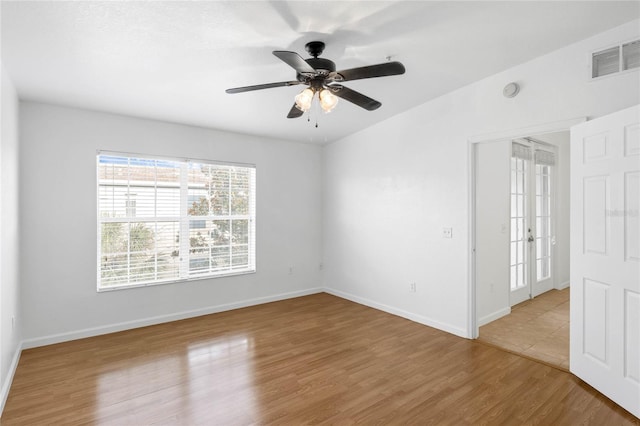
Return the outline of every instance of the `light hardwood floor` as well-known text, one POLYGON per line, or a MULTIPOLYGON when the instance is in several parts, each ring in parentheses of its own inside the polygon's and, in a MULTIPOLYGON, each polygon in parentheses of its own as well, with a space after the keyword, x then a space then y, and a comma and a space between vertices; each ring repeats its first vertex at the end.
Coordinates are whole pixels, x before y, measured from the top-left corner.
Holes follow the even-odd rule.
POLYGON ((542 361, 569 372, 569 304, 570 290, 567 288, 562 290, 551 290, 537 297, 514 306, 510 314, 480 328, 479 340, 518 354, 542 361))
POLYGON ((479 343, 458 337, 323 293, 274 303, 23 351, 2 419, 2 425, 65 424, 162 425, 307 424, 413 424, 476 425, 547 424, 640 425, 640 421, 567 372, 479 343))

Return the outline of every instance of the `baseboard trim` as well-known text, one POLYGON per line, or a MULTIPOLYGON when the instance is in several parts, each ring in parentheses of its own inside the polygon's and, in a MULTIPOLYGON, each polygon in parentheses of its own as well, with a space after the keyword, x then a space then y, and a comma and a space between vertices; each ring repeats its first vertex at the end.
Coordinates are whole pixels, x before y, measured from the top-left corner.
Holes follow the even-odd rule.
POLYGON ((465 338, 470 338, 470 337, 466 330, 426 317, 387 305, 377 302, 335 289, 325 287, 324 292, 347 300, 385 312, 431 327, 465 338))
POLYGON ((8 373, 2 385, 0 397, 0 417, 1 417, 9 394, 12 383, 19 361, 23 347, 21 341, 17 345, 12 361, 9 367, 8 373))
POLYGON ((570 281, 565 281, 567 282, 564 282, 555 287, 555 289, 560 290, 562 290, 569 287, 570 285, 570 281))
POLYGON ((137 320, 123 322, 102 326, 89 328, 68 332, 34 338, 26 339, 22 341, 22 349, 27 349, 95 336, 118 332, 153 325, 185 319, 222 312, 267 303, 299 297, 324 292, 321 287, 303 290, 250 299, 226 304, 212 306, 204 308, 145 318, 137 320))
POLYGON ((510 314, 511 312, 511 308, 507 307, 494 312, 479 319, 478 321, 478 325, 479 327, 487 324, 500 318, 510 314))

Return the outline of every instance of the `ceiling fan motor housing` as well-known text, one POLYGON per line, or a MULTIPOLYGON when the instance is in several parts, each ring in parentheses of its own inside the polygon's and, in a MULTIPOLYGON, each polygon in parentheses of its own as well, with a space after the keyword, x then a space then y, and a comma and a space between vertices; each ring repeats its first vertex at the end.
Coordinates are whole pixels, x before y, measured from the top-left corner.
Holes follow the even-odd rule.
MULTIPOLYGON (((317 57, 324 51, 325 43, 320 41, 311 41, 305 45, 306 51, 313 57, 311 58, 305 59, 305 62, 314 69, 316 70, 315 78, 320 77, 325 77, 336 70, 335 63, 329 59, 319 58, 317 57)), ((308 79, 298 73, 298 80, 306 82, 308 79)))
POLYGON ((320 58, 310 58, 305 60, 309 65, 317 71, 326 71, 327 74, 336 70, 336 67, 334 62, 328 59, 320 58))

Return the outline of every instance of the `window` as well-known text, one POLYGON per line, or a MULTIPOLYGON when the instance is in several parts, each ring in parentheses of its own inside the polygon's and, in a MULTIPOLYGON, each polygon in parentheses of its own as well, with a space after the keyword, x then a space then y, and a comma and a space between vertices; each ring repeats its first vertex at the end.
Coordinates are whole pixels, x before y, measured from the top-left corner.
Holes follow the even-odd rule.
POLYGON ((137 157, 115 154, 99 154, 97 158, 98 190, 98 290, 104 290, 251 272, 255 272, 255 166, 222 164, 184 160, 171 160, 137 157))
POLYGON ((592 72, 591 77, 595 78, 628 70, 634 69, 640 67, 640 40, 637 40, 596 52, 592 54, 592 72))

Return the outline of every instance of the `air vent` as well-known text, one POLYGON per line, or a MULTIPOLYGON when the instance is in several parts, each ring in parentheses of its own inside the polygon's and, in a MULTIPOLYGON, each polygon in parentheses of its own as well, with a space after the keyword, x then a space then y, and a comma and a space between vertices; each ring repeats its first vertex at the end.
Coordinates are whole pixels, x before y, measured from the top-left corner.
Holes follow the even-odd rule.
POLYGON ((633 69, 640 67, 640 40, 637 40, 599 51, 592 54, 592 71, 591 76, 593 79, 612 74, 633 69))
POLYGON ((623 70, 627 70, 640 67, 640 40, 628 43, 622 45, 623 70))

